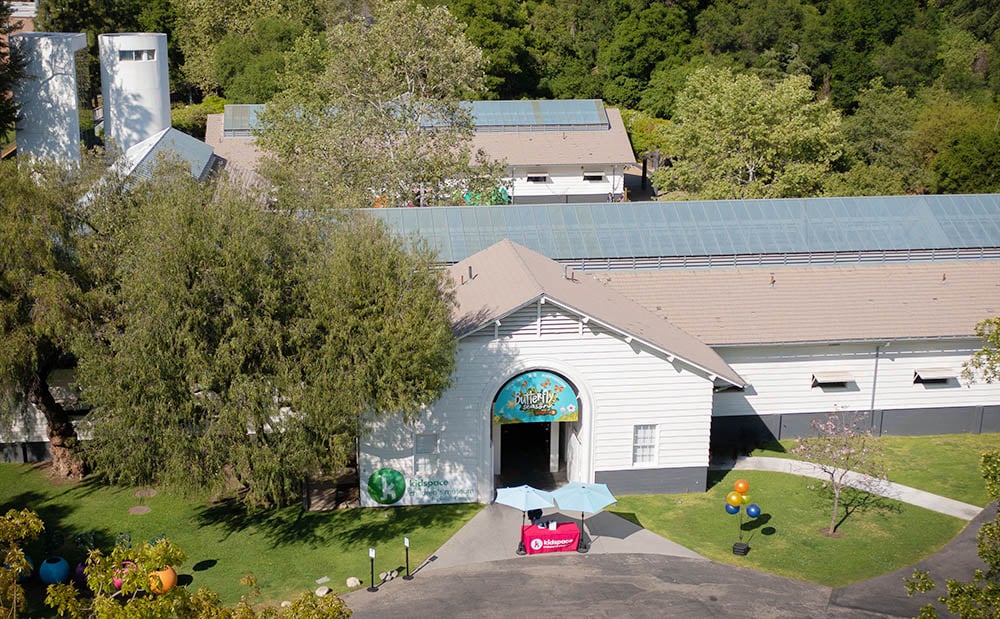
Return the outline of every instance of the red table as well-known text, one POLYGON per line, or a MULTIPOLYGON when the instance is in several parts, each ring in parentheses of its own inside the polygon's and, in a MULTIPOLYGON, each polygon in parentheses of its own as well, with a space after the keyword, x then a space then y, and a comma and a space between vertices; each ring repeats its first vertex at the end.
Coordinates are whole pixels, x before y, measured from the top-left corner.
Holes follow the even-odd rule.
POLYGON ((522 526, 522 541, 527 554, 576 551, 580 540, 580 529, 576 523, 568 522, 557 523, 557 529, 551 530, 535 525, 522 526))

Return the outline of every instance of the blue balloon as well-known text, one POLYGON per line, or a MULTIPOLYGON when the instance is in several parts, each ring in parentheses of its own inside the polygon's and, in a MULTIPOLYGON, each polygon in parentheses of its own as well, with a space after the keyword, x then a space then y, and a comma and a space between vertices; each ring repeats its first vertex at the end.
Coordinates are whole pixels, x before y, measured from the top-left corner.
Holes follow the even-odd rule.
POLYGON ((760 515, 761 511, 760 507, 756 504, 750 504, 746 509, 747 515, 752 518, 756 518, 760 515))
POLYGON ((740 507, 738 506, 734 506, 726 502, 725 507, 726 511, 731 515, 735 515, 736 514, 740 511, 740 507))

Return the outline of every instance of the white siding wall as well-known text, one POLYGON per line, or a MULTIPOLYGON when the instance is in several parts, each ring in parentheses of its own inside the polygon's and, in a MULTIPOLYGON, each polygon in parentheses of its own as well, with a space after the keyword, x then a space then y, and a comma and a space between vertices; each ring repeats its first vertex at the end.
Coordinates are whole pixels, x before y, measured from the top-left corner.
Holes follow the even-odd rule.
POLYGON ((532 369, 543 368, 563 374, 577 386, 583 403, 579 434, 570 437, 568 477, 572 480, 592 482, 594 470, 632 469, 632 433, 634 424, 656 423, 658 431, 658 450, 656 467, 705 467, 708 463, 712 385, 707 377, 677 363, 671 364, 663 358, 607 332, 596 330, 550 305, 530 306, 502 321, 497 340, 491 327, 461 340, 451 388, 411 427, 390 419, 382 420, 363 443, 360 473, 363 499, 369 474, 385 465, 412 476, 412 431, 439 432, 442 473, 460 476, 463 481, 477 483, 479 501, 489 502, 493 497, 490 403, 498 390, 512 375, 532 369))
POLYGON ((894 342, 879 351, 877 380, 875 374, 875 344, 861 344, 719 348, 715 349, 750 385, 743 393, 727 392, 716 394, 713 415, 722 416, 828 412, 839 410, 877 410, 992 405, 1000 401, 1000 384, 970 383, 960 377, 943 385, 926 385, 913 382, 915 369, 950 368, 959 376, 963 364, 980 345, 977 340, 961 341, 894 342), (856 381, 844 388, 811 387, 812 373, 823 371, 849 372, 856 381), (875 388, 874 407, 872 399, 873 380, 875 388))
POLYGON ((565 196, 593 195, 605 201, 609 193, 621 194, 624 186, 624 169, 620 166, 582 166, 578 165, 558 166, 554 165, 536 169, 517 168, 512 171, 512 188, 510 195, 514 198, 536 196, 551 198, 553 202, 562 202, 565 196), (604 172, 604 181, 584 181, 582 175, 586 172, 604 172), (548 174, 549 179, 547 183, 528 182, 526 177, 530 174, 548 174))

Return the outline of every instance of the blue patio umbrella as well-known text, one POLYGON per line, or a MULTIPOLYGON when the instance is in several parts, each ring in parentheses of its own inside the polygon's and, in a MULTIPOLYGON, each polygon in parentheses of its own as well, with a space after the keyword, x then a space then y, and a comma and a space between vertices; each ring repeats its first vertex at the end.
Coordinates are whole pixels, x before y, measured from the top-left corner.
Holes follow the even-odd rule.
POLYGON ((581 511, 581 539, 578 552, 588 552, 589 546, 583 541, 584 519, 584 512, 595 513, 607 506, 617 501, 604 483, 592 483, 570 482, 570 483, 552 492, 552 496, 561 510, 581 511))
MULTIPOLYGON (((554 506, 552 494, 546 491, 540 490, 528 485, 515 486, 497 489, 496 503, 516 508, 522 511, 522 528, 523 528, 527 511, 554 506)), ((523 540, 519 542, 518 553, 524 555, 523 540)))

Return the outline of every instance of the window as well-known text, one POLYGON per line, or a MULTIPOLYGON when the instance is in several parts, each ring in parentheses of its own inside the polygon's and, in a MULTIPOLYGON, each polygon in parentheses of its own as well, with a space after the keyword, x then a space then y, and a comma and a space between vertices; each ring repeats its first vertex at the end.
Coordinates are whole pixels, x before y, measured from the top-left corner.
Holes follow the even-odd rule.
POLYGON ((633 425, 633 465, 647 465, 656 463, 656 430, 657 426, 654 424, 633 425))
POLYGON ((414 435, 414 468, 415 474, 433 474, 437 469, 439 449, 439 433, 418 433, 414 435))
POLYGON ((146 50, 119 50, 118 54, 119 56, 119 61, 140 61, 145 60, 150 61, 155 60, 155 49, 150 49, 146 50))
POLYGON ((549 175, 542 173, 538 174, 528 174, 526 178, 527 182, 532 183, 547 183, 549 180, 549 175))
POLYGON ((812 375, 811 387, 819 387, 824 389, 829 388, 846 388, 848 384, 854 382, 853 376, 848 372, 817 372, 812 375))
POLYGON ((956 378, 956 373, 950 369, 944 368, 927 368, 915 370, 913 382, 916 384, 936 384, 941 385, 948 384, 950 380, 956 378))
POLYGON ((583 172, 583 181, 588 182, 599 182, 604 181, 604 176, 603 172, 583 172))

